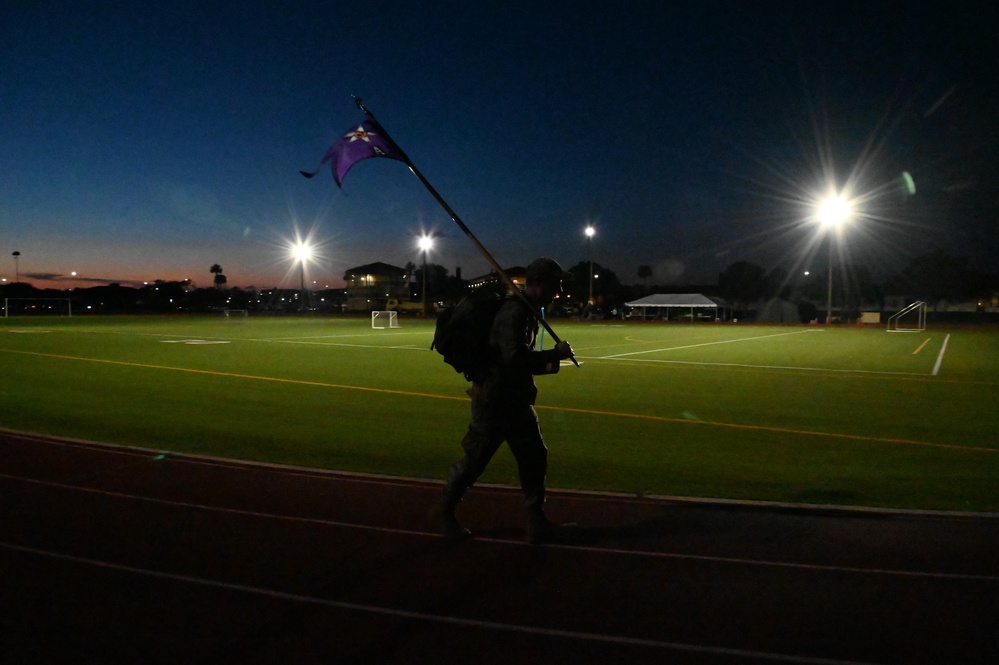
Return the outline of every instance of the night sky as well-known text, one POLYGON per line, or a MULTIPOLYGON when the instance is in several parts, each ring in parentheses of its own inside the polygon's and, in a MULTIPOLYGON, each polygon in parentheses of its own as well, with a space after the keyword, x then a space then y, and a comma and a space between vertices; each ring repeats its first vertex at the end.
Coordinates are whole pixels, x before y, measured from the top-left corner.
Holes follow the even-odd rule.
POLYGON ((286 247, 297 238, 311 238, 320 253, 307 275, 318 284, 340 286, 346 269, 377 260, 400 266, 422 261, 415 239, 422 231, 443 231, 428 259, 470 278, 488 271, 488 265, 404 164, 383 158, 360 162, 338 190, 327 169, 310 181, 297 172, 314 168, 330 144, 361 118, 350 95, 357 95, 502 265, 524 265, 538 255, 552 255, 567 267, 591 257, 627 283, 639 283, 638 266, 651 265, 655 284, 713 283, 726 266, 740 259, 789 270, 820 269, 828 257, 812 217, 812 202, 833 185, 855 199, 857 212, 836 246, 844 259, 885 272, 937 247, 964 256, 979 270, 999 271, 997 151, 998 14, 989 2, 530 2, 210 2, 53 2, 15 0, 5 6, 0 31, 0 278, 15 279, 15 250, 21 279, 42 288, 186 279, 209 287, 211 264, 221 264, 232 287, 296 286, 299 276, 286 247), (582 231, 588 222, 598 229, 590 247, 582 231))

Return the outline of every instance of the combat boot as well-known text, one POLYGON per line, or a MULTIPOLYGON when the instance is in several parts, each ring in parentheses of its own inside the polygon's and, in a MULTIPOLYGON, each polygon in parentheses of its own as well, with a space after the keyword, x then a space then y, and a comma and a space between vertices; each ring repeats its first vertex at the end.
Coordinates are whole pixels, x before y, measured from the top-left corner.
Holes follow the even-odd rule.
POLYGON ((455 513, 455 503, 444 496, 439 503, 431 511, 429 517, 431 526, 439 533, 449 540, 462 540, 470 537, 471 533, 468 529, 462 526, 458 520, 455 513))
POLYGON ((542 510, 533 509, 528 511, 528 516, 526 530, 526 542, 533 545, 548 543, 560 543, 568 541, 575 524, 557 524, 550 521, 542 510))

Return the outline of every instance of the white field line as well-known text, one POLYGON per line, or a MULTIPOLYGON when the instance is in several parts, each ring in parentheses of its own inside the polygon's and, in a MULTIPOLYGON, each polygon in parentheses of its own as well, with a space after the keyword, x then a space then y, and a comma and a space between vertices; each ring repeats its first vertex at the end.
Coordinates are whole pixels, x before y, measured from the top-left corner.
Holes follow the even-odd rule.
MULTIPOLYGON (((266 338, 246 338, 234 337, 200 336, 201 339, 240 341, 273 342, 284 342, 295 343, 304 340, 315 340, 338 339, 365 337, 372 337, 368 334, 362 333, 358 334, 320 335, 294 337, 266 338)), ((166 333, 133 333, 138 336, 167 337, 190 337, 190 335, 186 335, 166 333)), ((409 332, 394 332, 389 334, 394 336, 405 335, 428 335, 427 331, 411 331, 409 332)), ((127 335, 131 333, 124 332, 115 334, 123 334, 127 335)))
POLYGON ((635 363, 667 364, 712 367, 726 367, 750 369, 831 373, 902 376, 917 377, 928 377, 932 375, 925 373, 903 372, 876 370, 848 369, 840 369, 800 366, 755 365, 751 364, 695 361, 625 358, 615 356, 592 357, 577 355, 577 359, 598 362, 602 360, 611 360, 635 363))
MULTIPOLYGON (((693 344, 602 356, 576 355, 577 359, 595 361, 613 359, 629 362, 726 367, 767 370, 819 372, 924 377, 937 375, 946 345, 946 339, 932 374, 907 372, 837 369, 797 366, 755 365, 751 364, 630 358, 628 356, 709 346, 815 332, 825 332, 820 328, 799 331, 693 344)), ((309 340, 328 340, 355 337, 369 337, 367 333, 335 335, 293 337, 289 338, 238 338, 202 336, 200 340, 226 340, 234 342, 276 343, 355 348, 424 351, 430 348, 411 344, 390 345, 353 343, 309 340)), ((165 333, 137 333, 120 331, 78 331, 95 334, 108 334, 184 338, 188 343, 192 342, 189 335, 165 333)), ((426 331, 393 332, 392 335, 427 335, 426 331)))
POLYGON ((662 348, 603 356, 599 359, 607 359, 620 358, 628 356, 687 349, 708 346, 735 343, 792 335, 796 335, 814 332, 823 332, 823 329, 808 329, 808 330, 757 336, 710 342, 662 348))
MULTIPOLYGON (((233 342, 279 343, 378 349, 429 350, 429 346, 425 349, 421 346, 416 346, 412 344, 388 345, 378 344, 362 344, 342 342, 308 341, 317 340, 369 337, 365 332, 357 334, 324 335, 283 338, 250 338, 203 336, 197 337, 197 340, 209 340, 219 343, 224 341, 233 342)), ((133 335, 137 336, 179 338, 190 343, 196 341, 190 334, 162 333, 138 333, 122 331, 91 331, 81 330, 80 332, 91 334, 133 335)), ((427 331, 392 332, 392 336, 407 335, 428 335, 427 331)), ((211 343, 205 341, 201 343, 211 343)))
POLYGON ((945 351, 951 334, 947 334, 944 340, 940 351, 937 358, 932 374, 933 376, 937 376, 941 367, 944 356, 945 351))
MULTIPOLYGON (((353 333, 351 334, 329 335, 319 335, 273 338, 261 341, 291 341, 315 339, 329 339, 353 337, 370 337, 372 333, 353 333)), ((401 335, 429 335, 431 331, 404 331, 402 332, 392 332, 387 334, 396 336, 401 335)))
MULTIPOLYGON (((921 377, 936 376, 943 356, 943 348, 937 362, 937 366, 932 373, 853 369, 841 369, 799 366, 759 365, 754 364, 654 359, 641 359, 624 357, 662 351, 669 351, 721 344, 812 332, 823 332, 823 329, 810 329, 802 331, 703 343, 603 356, 576 356, 594 361, 614 359, 629 362, 684 365, 714 367, 725 367, 768 370, 854 374, 921 377)), ((943 346, 946 348, 946 338, 943 346)))
POLYGON ((430 350, 429 347, 417 346, 410 344, 393 345, 373 344, 366 344, 339 342, 317 341, 306 341, 307 337, 300 339, 244 339, 236 341, 263 343, 294 344, 333 347, 346 347, 376 349, 426 350, 430 350))
MULTIPOLYGON (((592 346, 581 346, 577 347, 577 351, 582 351, 588 354, 592 354, 598 349, 609 347, 614 348, 619 348, 623 345, 619 342, 610 343, 592 346)), ((648 344, 653 343, 653 340, 638 339, 629 335, 625 335, 625 340, 629 345, 648 344)), ((709 339, 713 337, 708 335, 691 335, 687 341, 705 338, 709 339)), ((591 355, 588 357, 597 357, 591 355)))

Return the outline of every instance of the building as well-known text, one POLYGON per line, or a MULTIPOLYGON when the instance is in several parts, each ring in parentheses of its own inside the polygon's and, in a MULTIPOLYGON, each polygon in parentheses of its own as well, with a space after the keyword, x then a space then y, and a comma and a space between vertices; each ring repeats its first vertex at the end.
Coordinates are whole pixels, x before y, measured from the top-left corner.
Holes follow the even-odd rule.
MULTIPOLYGON (((473 290, 483 286, 499 284, 502 280, 496 272, 492 271, 484 275, 470 279, 468 283, 468 289, 473 290)), ((515 266, 504 270, 517 287, 522 288, 525 286, 526 268, 519 266, 515 266)))
POLYGON ((377 262, 348 269, 344 275, 346 286, 348 311, 372 311, 384 309, 389 298, 401 301, 409 299, 408 286, 408 276, 405 269, 380 262, 377 262))

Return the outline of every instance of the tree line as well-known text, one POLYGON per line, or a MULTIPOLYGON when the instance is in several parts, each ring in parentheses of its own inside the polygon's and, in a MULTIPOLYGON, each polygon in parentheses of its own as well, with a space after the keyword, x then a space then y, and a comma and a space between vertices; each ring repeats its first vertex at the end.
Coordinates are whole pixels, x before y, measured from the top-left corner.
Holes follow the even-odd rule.
MULTIPOLYGON (((628 302, 652 293, 700 293, 725 299, 735 310, 750 311, 759 303, 776 297, 804 306, 826 303, 829 273, 790 274, 783 268, 768 269, 748 261, 737 261, 724 269, 713 284, 656 284, 654 271, 647 265, 638 266, 634 274, 642 283, 624 283, 614 271, 595 262, 581 261, 567 269, 574 277, 568 282, 553 315, 580 315, 588 306, 603 317, 620 310, 628 302), (593 274, 593 298, 590 302, 590 270, 593 274)), ((115 284, 67 290, 37 289, 24 281, 0 285, 0 298, 71 298, 75 312, 200 312, 229 308, 297 311, 304 297, 309 311, 340 311, 346 300, 344 289, 306 290, 277 288, 260 291, 226 286, 228 280, 219 264, 213 264, 209 271, 213 276, 212 288, 195 288, 189 280, 175 281, 158 280, 138 288, 115 284)), ((851 265, 834 270, 833 299, 837 311, 858 311, 863 306, 884 309, 886 297, 897 296, 925 300, 932 306, 940 301, 959 302, 991 298, 999 293, 999 275, 976 272, 968 268, 968 259, 936 250, 913 258, 902 270, 878 276, 865 265, 851 265)), ((456 302, 467 293, 467 282, 452 274, 442 264, 426 264, 428 299, 447 304, 456 302)), ((422 298, 423 268, 409 265, 411 299, 422 298)))

